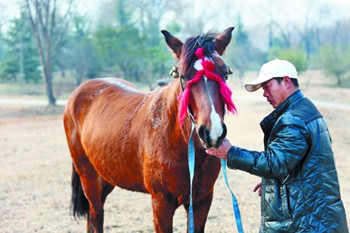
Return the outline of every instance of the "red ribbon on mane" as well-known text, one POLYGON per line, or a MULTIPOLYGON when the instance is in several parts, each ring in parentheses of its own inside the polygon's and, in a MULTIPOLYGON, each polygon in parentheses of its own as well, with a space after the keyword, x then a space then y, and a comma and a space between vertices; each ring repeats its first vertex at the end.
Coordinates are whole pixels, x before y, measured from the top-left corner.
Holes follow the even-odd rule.
POLYGON ((226 105, 227 110, 233 113, 233 114, 237 113, 236 108, 231 98, 232 92, 230 89, 220 76, 214 73, 214 63, 209 60, 205 60, 204 52, 204 48, 198 48, 195 53, 195 54, 198 59, 202 59, 202 63, 203 69, 197 71, 196 75, 188 82, 186 87, 183 92, 179 95, 178 100, 180 101, 179 106, 179 114, 178 114, 180 125, 182 125, 183 121, 186 116, 190 98, 190 88, 193 84, 198 82, 204 75, 209 79, 216 81, 219 85, 221 94, 223 98, 226 105))

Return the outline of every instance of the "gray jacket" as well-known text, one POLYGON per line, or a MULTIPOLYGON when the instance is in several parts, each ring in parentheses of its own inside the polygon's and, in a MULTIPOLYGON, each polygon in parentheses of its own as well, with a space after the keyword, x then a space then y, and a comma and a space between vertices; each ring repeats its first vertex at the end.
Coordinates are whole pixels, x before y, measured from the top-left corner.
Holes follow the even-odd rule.
POLYGON ((292 95, 261 122, 261 127, 264 133, 265 152, 251 151, 233 146, 228 153, 227 163, 230 168, 243 170, 255 175, 262 177, 261 211, 262 215, 260 232, 337 232, 344 233, 348 232, 344 207, 341 199, 337 174, 331 144, 331 140, 326 123, 312 102, 303 96, 302 91, 297 91, 292 95))

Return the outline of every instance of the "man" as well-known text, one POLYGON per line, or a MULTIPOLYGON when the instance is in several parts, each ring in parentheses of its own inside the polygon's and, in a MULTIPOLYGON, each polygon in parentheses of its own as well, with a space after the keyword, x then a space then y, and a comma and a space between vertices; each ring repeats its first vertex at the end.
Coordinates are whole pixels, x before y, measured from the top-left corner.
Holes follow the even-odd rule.
POLYGON ((328 232, 348 232, 344 207, 341 199, 337 174, 331 144, 331 139, 325 121, 313 103, 303 95, 299 88, 297 71, 290 62, 276 59, 263 65, 257 79, 245 85, 247 91, 252 92, 262 87, 264 91, 263 95, 275 110, 271 114, 264 118, 260 125, 264 133, 264 145, 266 149, 262 152, 252 151, 234 146, 226 139, 218 149, 207 150, 208 154, 227 159, 227 164, 229 168, 242 170, 258 176, 262 177, 262 183, 257 185, 254 190, 261 192, 261 223, 260 232, 328 232))

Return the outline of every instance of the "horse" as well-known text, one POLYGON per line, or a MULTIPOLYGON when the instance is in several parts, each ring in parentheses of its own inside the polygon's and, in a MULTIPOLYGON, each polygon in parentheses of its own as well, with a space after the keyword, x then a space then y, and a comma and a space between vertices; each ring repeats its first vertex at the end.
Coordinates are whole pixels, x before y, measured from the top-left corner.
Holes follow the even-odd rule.
POLYGON ((104 206, 107 197, 115 186, 129 190, 151 194, 154 228, 155 232, 172 232, 174 212, 179 206, 183 205, 188 215, 190 199, 190 176, 188 164, 188 150, 187 146, 192 130, 192 124, 196 125, 193 135, 195 153, 195 173, 193 179, 193 215, 195 232, 204 232, 207 216, 212 202, 214 185, 220 170, 220 160, 213 156, 207 156, 205 148, 219 147, 227 132, 224 117, 229 105, 234 107, 223 93, 230 90, 225 86, 228 73, 228 68, 221 57, 231 40, 231 33, 234 28, 230 27, 220 33, 209 32, 198 36, 189 37, 184 43, 166 30, 161 30, 167 44, 178 63, 173 81, 148 93, 141 92, 130 82, 116 78, 98 78, 86 81, 74 90, 68 100, 64 110, 63 119, 67 142, 72 160, 72 191, 71 208, 75 217, 87 217, 87 232, 103 232, 104 206))

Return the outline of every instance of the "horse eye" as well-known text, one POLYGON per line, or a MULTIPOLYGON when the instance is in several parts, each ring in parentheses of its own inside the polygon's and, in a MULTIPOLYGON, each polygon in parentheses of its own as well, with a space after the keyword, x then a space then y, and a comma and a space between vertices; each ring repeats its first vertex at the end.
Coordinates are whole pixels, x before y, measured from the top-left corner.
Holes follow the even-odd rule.
POLYGON ((228 79, 228 75, 229 75, 233 74, 232 69, 231 71, 230 67, 227 66, 227 70, 224 77, 226 81, 228 79))
POLYGON ((228 75, 227 72, 224 76, 225 81, 228 80, 228 75))

